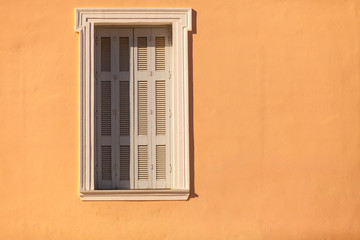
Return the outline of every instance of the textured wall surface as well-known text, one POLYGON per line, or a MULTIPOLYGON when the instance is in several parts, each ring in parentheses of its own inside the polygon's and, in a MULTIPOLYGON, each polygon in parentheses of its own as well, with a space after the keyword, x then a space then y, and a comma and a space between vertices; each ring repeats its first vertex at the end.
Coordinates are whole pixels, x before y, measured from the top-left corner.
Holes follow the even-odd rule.
POLYGON ((0 110, 0 239, 233 239, 360 239, 360 1, 332 0, 297 1, 275 0, 226 0, 222 1, 190 0, 149 1, 81 0, 27 0, 17 1, 1 0, 2 24, 0 30, 0 110), (194 9, 195 32, 192 36, 192 69, 191 97, 192 107, 192 159, 194 170, 192 198, 188 201, 146 202, 82 202, 78 196, 79 148, 79 36, 74 31, 74 9, 83 7, 188 7, 194 9))

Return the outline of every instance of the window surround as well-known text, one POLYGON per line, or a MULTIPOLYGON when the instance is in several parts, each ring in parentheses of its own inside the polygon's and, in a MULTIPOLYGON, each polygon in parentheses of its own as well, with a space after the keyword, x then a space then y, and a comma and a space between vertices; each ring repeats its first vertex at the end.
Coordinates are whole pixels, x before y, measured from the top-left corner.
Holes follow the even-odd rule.
POLYGON ((80 93, 80 147, 80 179, 79 184, 80 196, 81 200, 187 200, 190 193, 189 147, 189 111, 188 78, 188 31, 192 31, 192 9, 169 8, 139 9, 83 9, 75 9, 75 31, 79 33, 80 93), (94 167, 95 157, 94 148, 95 148, 94 97, 94 34, 95 26, 104 25, 134 26, 139 25, 172 25, 172 42, 171 93, 172 97, 170 103, 172 114, 170 127, 172 132, 171 139, 172 152, 171 157, 173 172, 171 179, 172 185, 171 190, 95 190, 95 171, 94 167))

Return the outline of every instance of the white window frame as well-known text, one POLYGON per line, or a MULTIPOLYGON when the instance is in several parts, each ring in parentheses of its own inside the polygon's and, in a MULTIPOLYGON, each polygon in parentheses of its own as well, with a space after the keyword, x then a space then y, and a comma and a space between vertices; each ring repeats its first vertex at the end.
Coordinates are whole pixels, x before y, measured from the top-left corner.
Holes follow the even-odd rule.
POLYGON ((181 9, 177 8, 167 9, 160 8, 152 9, 75 9, 75 31, 79 33, 80 67, 79 73, 80 77, 80 147, 80 179, 79 188, 81 200, 187 200, 190 193, 189 146, 189 120, 188 65, 188 32, 192 30, 192 9, 181 9), (95 134, 94 111, 95 102, 94 93, 94 62, 95 50, 94 46, 95 40, 94 34, 96 26, 104 25, 134 26, 139 25, 172 25, 171 72, 170 107, 172 116, 170 126, 172 132, 170 141, 172 146, 171 157, 172 174, 171 179, 171 190, 95 190, 95 134))

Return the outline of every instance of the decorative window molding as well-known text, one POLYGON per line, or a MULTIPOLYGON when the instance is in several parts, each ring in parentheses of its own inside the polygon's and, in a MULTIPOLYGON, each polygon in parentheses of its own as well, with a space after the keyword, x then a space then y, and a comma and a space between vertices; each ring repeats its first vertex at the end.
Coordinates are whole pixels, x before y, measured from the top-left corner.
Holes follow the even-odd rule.
POLYGON ((189 146, 189 127, 188 62, 188 31, 191 31, 192 23, 192 9, 75 9, 75 31, 79 32, 80 56, 80 135, 80 197, 84 200, 184 200, 188 199, 190 191, 189 146), (95 75, 94 71, 95 65, 95 34, 95 26, 105 26, 107 25, 131 26, 142 25, 171 25, 172 30, 171 69, 171 103, 172 115, 170 123, 170 127, 172 134, 170 138, 172 148, 171 155, 171 164, 173 171, 171 178, 171 190, 95 190, 95 122, 94 118, 95 100, 94 91, 95 75))

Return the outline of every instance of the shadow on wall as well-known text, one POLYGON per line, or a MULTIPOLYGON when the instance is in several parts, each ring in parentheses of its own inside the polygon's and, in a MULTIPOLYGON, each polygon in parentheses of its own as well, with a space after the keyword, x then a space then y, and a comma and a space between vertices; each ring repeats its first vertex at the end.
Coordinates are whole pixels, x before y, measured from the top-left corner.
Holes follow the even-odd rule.
POLYGON ((190 195, 189 199, 192 198, 198 197, 198 196, 195 192, 195 176, 194 153, 194 136, 193 113, 193 34, 197 33, 196 25, 196 21, 197 13, 195 10, 192 10, 192 30, 188 35, 188 57, 189 79, 189 144, 190 172, 190 195))

